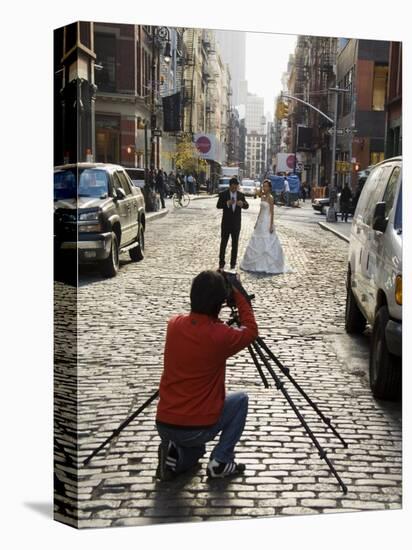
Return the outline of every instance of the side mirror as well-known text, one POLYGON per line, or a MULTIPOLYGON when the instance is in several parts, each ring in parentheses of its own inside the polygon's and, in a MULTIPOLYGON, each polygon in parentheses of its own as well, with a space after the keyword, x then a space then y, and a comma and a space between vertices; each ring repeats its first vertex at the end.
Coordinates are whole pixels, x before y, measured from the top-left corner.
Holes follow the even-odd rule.
POLYGON ((372 228, 378 231, 385 232, 387 224, 387 219, 385 215, 386 202, 377 202, 375 208, 373 219, 373 223, 372 228))
POLYGON ((123 188, 116 188, 116 198, 120 200, 124 199, 126 198, 126 194, 123 188))

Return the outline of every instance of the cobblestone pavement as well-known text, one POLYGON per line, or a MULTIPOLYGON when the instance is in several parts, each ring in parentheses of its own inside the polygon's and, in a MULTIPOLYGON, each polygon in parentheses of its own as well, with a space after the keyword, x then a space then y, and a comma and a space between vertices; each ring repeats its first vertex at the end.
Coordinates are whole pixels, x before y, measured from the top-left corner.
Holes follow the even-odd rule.
MULTIPOLYGON (((221 211, 215 209, 215 200, 198 200, 185 209, 172 211, 166 216, 149 223, 146 234, 146 259, 136 264, 124 257, 117 278, 104 280, 94 270, 81 271, 77 300, 78 318, 75 322, 76 289, 57 281, 56 298, 62 307, 56 313, 56 410, 58 442, 55 457, 58 495, 55 500, 55 518, 82 527, 104 527, 159 523, 392 509, 401 507, 401 405, 374 401, 367 380, 368 334, 352 339, 344 333, 345 282, 347 243, 319 226, 309 204, 300 209, 276 208, 276 225, 292 273, 275 276, 241 275, 245 288, 256 295, 254 307, 261 336, 334 425, 350 446, 345 450, 312 410, 288 388, 349 490, 345 496, 281 393, 273 387, 265 390, 247 350, 228 361, 227 391, 244 390, 249 393, 249 412, 246 427, 237 451, 237 459, 248 464, 245 477, 208 481, 205 474, 206 455, 199 470, 163 484, 154 479, 159 439, 154 426, 155 404, 149 407, 85 467, 82 461, 157 389, 162 367, 162 355, 167 319, 175 313, 188 311, 190 281, 200 270, 217 268, 221 211), (78 356, 78 368, 62 361, 63 348, 78 356), (73 423, 72 431, 60 429, 63 419, 73 423), (78 491, 78 505, 72 502, 78 491), (76 396, 78 400, 76 425, 76 396)), ((239 255, 243 254, 256 218, 258 202, 251 200, 251 207, 243 216, 239 255)))

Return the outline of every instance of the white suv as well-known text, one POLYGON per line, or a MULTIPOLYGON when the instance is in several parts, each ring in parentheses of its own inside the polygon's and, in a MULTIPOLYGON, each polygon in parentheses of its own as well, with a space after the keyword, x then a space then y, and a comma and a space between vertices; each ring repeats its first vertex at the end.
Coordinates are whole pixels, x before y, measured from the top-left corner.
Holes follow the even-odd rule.
POLYGON ((402 157, 396 157, 382 162, 373 167, 365 183, 355 211, 351 230, 348 263, 345 327, 348 333, 362 333, 368 322, 372 327, 372 332, 369 367, 370 384, 374 397, 384 399, 398 399, 401 394, 402 366, 402 157))

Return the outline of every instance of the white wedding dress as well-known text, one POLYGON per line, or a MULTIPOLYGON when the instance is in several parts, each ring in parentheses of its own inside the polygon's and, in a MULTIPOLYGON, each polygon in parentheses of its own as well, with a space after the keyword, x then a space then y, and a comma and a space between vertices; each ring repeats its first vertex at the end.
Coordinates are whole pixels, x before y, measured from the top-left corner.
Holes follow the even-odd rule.
POLYGON ((243 258, 240 265, 241 269, 247 271, 274 274, 290 272, 290 269, 286 266, 283 251, 278 237, 274 228, 272 234, 269 230, 270 224, 270 207, 268 202, 262 200, 256 226, 247 247, 243 258))

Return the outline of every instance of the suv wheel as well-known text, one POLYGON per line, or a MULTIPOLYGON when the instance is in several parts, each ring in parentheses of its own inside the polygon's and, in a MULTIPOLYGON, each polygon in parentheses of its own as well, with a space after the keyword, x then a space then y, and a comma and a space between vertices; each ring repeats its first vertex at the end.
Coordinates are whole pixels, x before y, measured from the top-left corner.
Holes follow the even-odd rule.
POLYGON ((112 243, 110 253, 108 258, 102 262, 102 268, 101 270, 103 275, 107 277, 113 277, 117 274, 119 267, 119 247, 118 240, 116 234, 112 231, 112 243))
POLYGON ((359 334, 363 332, 366 325, 366 321, 357 304, 351 286, 351 276, 350 271, 348 268, 347 279, 347 294, 346 298, 345 319, 345 329, 348 334, 359 334))
POLYGON ((395 400, 399 398, 401 394, 401 359, 389 353, 386 343, 385 332, 385 328, 389 319, 388 310, 386 306, 382 306, 378 311, 375 319, 372 336, 369 365, 370 385, 374 396, 379 399, 395 400))
POLYGON ((142 226, 140 226, 138 238, 138 246, 131 249, 130 248, 129 254, 132 261, 140 261, 144 259, 144 231, 142 226))

